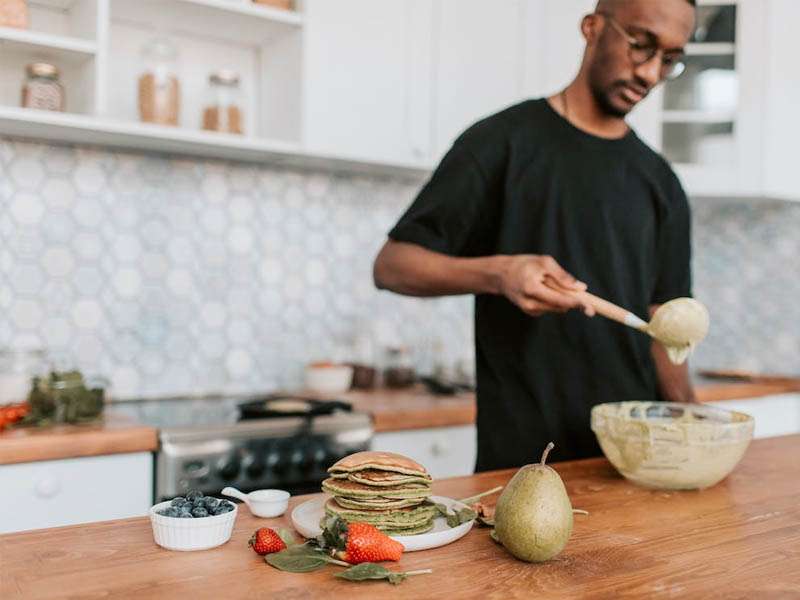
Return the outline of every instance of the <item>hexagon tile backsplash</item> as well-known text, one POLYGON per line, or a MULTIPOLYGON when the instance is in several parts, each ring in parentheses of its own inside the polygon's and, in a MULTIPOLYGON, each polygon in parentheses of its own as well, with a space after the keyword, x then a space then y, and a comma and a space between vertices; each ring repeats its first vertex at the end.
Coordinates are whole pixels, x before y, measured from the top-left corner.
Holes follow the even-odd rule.
MULTIPOLYGON (((387 178, 300 171, 223 162, 166 158, 85 148, 58 147, 0 138, 0 346, 41 346, 69 358, 84 371, 110 376, 116 398, 262 390, 299 385, 304 362, 341 355, 355 336, 369 331, 377 348, 386 341, 412 346, 423 364, 436 340, 442 340, 446 362, 472 358, 472 299, 409 300, 373 289, 370 264, 392 224, 412 199, 420 183, 387 178)), ((787 205, 760 206, 702 205, 695 206, 695 278, 697 295, 709 304, 713 314, 712 333, 693 361, 700 366, 800 372, 800 308, 791 300, 799 293, 800 207, 787 205)))

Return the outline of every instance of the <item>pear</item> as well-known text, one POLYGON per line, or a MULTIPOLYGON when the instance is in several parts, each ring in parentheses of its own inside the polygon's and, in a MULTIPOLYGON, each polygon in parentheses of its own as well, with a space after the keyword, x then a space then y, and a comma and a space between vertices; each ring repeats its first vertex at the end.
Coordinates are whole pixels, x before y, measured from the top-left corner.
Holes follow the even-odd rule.
POLYGON ((529 562, 541 562, 549 560, 561 552, 569 539, 573 526, 573 510, 563 482, 557 472, 545 464, 547 456, 555 444, 549 443, 543 453, 540 463, 521 467, 506 486, 497 502, 495 516, 495 538, 516 558, 529 562))

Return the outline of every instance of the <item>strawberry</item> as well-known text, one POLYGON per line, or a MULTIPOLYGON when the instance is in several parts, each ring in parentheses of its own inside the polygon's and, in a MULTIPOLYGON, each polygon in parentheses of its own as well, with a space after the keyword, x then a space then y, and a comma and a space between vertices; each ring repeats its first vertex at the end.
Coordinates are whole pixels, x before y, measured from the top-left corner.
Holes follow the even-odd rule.
POLYGON ((337 557, 351 564, 357 564, 366 562, 399 561, 404 549, 402 544, 391 538, 372 525, 358 522, 347 524, 347 534, 344 552, 337 553, 337 557))
POLYGON ((286 544, 276 532, 270 528, 262 527, 255 531, 248 543, 258 555, 264 555, 278 552, 287 548, 286 544))

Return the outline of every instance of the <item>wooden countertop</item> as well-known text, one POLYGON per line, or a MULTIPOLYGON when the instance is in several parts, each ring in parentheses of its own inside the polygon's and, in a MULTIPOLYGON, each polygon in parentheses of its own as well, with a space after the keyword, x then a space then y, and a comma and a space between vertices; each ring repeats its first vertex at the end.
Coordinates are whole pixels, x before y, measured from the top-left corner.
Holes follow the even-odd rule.
MULTIPOLYGON (((490 540, 487 529, 474 529, 465 538, 443 548, 406 554, 394 569, 434 569, 432 574, 410 578, 395 588, 384 582, 352 583, 333 578, 334 565, 308 574, 282 573, 268 566, 246 546, 249 536, 258 526, 288 526, 288 517, 258 520, 242 509, 230 542, 213 550, 186 553, 165 551, 154 544, 148 518, 139 518, 0 536, 0 598, 9 599, 117 598, 150 600, 182 598, 290 598, 294 600, 324 598, 488 598, 664 598, 668 597, 721 598, 800 597, 800 510, 796 460, 800 447, 800 435, 754 441, 740 465, 727 480, 705 491, 665 492, 636 487, 619 476, 603 458, 554 465, 564 479, 574 507, 589 510, 589 516, 576 515, 573 534, 564 552, 551 562, 536 565, 519 562, 490 540)), ((435 482, 434 492, 453 497, 465 497, 508 482, 512 469, 435 482)), ((292 498, 293 506, 309 497, 292 498)))
MULTIPOLYGON (((356 409, 371 413, 374 418, 374 425, 376 432, 398 431, 434 427, 461 426, 474 424, 476 416, 475 395, 471 393, 463 393, 453 396, 438 396, 428 393, 421 385, 404 390, 379 389, 375 390, 351 392, 343 395, 342 399, 352 403, 356 409)), ((733 399, 752 398, 784 393, 800 391, 800 383, 788 381, 773 383, 722 383, 705 381, 695 386, 697 397, 700 402, 712 402, 733 399)))
MULTIPOLYGON (((0 432, 0 465, 88 456, 157 450, 157 429, 115 416, 100 424, 77 426, 59 426, 39 429, 31 428, 12 429, 0 432)), ((475 397, 473 393, 463 393, 453 396, 437 396, 429 393, 421 386, 403 390, 382 389, 349 392, 341 398, 354 404, 355 408, 373 414, 376 433, 438 427, 474 425, 476 414, 475 397)), ((763 396, 800 390, 800 386, 787 382, 780 383, 723 383, 703 384, 696 387, 698 398, 703 402, 763 396)))
POLYGON ((11 429, 0 432, 0 465, 18 463, 124 453, 154 451, 158 446, 157 429, 141 425, 129 420, 116 417, 105 419, 102 423, 87 425, 66 425, 41 428, 25 428, 11 429))
POLYGON ((361 391, 353 391, 343 395, 342 399, 353 404, 354 409, 372 413, 375 432, 386 432, 425 428, 470 425, 475 423, 476 415, 475 393, 462 393, 452 396, 439 396, 429 393, 422 385, 400 390, 384 389, 361 391))

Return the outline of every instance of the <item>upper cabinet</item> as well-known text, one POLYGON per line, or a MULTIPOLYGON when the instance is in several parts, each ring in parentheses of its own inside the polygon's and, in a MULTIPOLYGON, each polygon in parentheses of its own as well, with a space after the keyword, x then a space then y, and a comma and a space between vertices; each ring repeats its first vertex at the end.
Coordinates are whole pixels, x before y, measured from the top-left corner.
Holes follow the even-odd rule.
POLYGON ((434 8, 434 121, 435 159, 440 158, 460 133, 474 122, 520 100, 522 96, 522 84, 525 66, 525 55, 521 50, 525 33, 520 21, 526 3, 521 0, 504 0, 500 2, 488 2, 484 0, 438 0, 434 8))
POLYGON ((370 161, 386 161, 427 165, 431 152, 431 74, 433 7, 431 0, 307 0, 306 5, 307 33, 305 49, 305 144, 315 151, 352 157, 370 161))
POLYGON ((800 47, 797 25, 800 21, 800 3, 796 0, 771 0, 766 23, 767 36, 766 45, 770 50, 761 54, 759 68, 764 71, 765 80, 764 91, 765 105, 763 110, 764 120, 762 134, 764 150, 762 155, 764 190, 766 196, 785 199, 800 200, 800 182, 797 165, 797 144, 800 139, 800 117, 797 112, 800 105, 800 69, 797 64, 798 51, 800 47))

